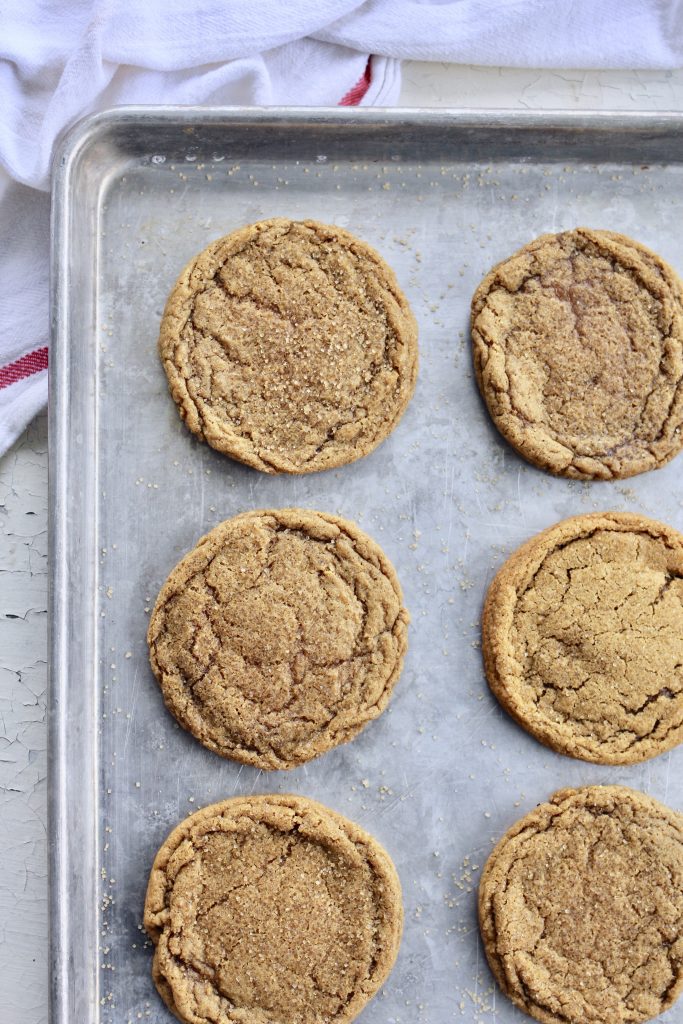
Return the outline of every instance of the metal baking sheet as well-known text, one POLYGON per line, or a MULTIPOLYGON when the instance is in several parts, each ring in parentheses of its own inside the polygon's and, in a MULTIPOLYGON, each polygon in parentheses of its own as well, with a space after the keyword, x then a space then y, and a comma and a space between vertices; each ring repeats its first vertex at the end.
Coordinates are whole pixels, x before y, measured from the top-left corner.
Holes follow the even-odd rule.
MULTIPOLYGON (((561 786, 598 782, 624 782, 683 809, 683 748, 637 767, 602 768, 552 754, 510 721, 486 689, 479 647, 479 616, 486 585, 505 558, 522 540, 568 514, 604 509, 633 509, 683 527, 683 460, 623 483, 583 483, 551 478, 518 458, 492 427, 473 380, 468 339, 468 303, 474 287, 493 263, 542 232, 587 225, 632 233, 682 270, 683 119, 678 115, 472 113, 464 111, 257 110, 125 108, 87 120, 63 143, 54 178, 53 329, 51 357, 51 1024, 169 1024, 150 978, 151 950, 139 927, 152 856, 173 825, 203 804, 236 794, 289 790, 315 798, 359 822, 386 846, 398 867, 405 896, 405 932, 397 964, 382 993, 362 1013, 363 1024, 445 1024, 456 1021, 508 1024, 525 1018, 494 988, 477 934, 476 883, 492 844, 516 819, 561 786), (199 746, 167 713, 148 665, 145 636, 149 609, 170 568, 212 525, 247 508, 291 505, 319 508, 354 519, 382 545, 398 570, 412 618, 409 654, 389 710, 352 742, 291 773, 266 774, 221 759, 199 746), (163 300, 185 262, 209 241, 248 222, 276 215, 336 222, 373 244, 393 266, 419 320, 421 368, 415 397, 397 430, 373 455, 340 470, 300 477, 266 476, 239 465, 193 439, 178 417, 155 349, 163 300)), ((663 1020, 681 1020, 675 1008, 663 1020)))

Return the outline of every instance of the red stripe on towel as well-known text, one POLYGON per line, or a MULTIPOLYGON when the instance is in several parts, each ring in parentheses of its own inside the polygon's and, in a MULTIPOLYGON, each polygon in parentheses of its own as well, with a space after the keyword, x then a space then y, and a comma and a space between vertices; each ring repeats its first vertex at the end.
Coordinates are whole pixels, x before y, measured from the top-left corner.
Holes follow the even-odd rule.
POLYGON ((0 389, 8 386, 47 368, 48 364, 48 350, 47 346, 25 355, 10 364, 0 368, 0 389))
POLYGON ((358 105, 367 92, 371 83, 371 57, 369 57, 366 66, 363 76, 359 80, 344 96, 337 105, 350 106, 358 105))

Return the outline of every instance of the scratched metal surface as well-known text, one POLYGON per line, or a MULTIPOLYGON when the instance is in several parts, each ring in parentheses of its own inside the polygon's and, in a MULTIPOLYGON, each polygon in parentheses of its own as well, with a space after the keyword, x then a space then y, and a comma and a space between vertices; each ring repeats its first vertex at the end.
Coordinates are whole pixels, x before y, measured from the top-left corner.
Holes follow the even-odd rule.
POLYGON ((491 264, 540 233, 585 224, 631 233, 683 269, 683 237, 678 228, 683 171, 680 115, 533 115, 398 111, 158 111, 138 109, 102 115, 77 131, 64 148, 56 173, 51 434, 51 999, 53 1024, 170 1022, 150 980, 151 951, 139 929, 144 892, 153 855, 173 825, 203 804, 235 794, 288 790, 317 798, 360 823, 386 845, 401 875, 407 919, 398 962, 383 991, 362 1013, 363 1024, 443 1024, 455 1020, 507 1023, 524 1019, 493 987, 476 929, 476 883, 490 846, 514 820, 561 786, 607 781, 629 784, 683 809, 683 749, 637 767, 603 768, 560 757, 542 747, 502 713, 485 685, 479 649, 479 614, 486 586, 505 557, 525 538, 568 514, 598 509, 633 509, 683 527, 682 461, 625 483, 587 484, 554 479, 520 461, 492 428, 473 381, 468 344, 468 303, 473 289, 491 264), (147 661, 145 633, 149 609, 171 566, 214 524, 246 508, 285 505, 314 507, 352 518, 380 542, 397 568, 412 617, 409 654, 389 710, 352 743, 290 773, 266 774, 219 759, 178 728, 165 710, 147 661), (156 335, 164 299, 185 261, 211 240, 245 223, 277 214, 339 223, 375 246, 394 268, 420 323, 421 368, 416 394, 398 429, 380 449, 351 467, 301 478, 269 477, 242 467, 194 440, 180 422, 156 354, 156 335))

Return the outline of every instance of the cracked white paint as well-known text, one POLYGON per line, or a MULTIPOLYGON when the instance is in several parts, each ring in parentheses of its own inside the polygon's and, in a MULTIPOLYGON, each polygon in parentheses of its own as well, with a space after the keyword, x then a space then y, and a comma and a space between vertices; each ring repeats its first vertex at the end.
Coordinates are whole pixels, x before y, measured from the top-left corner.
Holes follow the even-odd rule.
POLYGON ((421 62, 405 62, 401 102, 409 106, 454 106, 478 108, 493 107, 518 109, 637 110, 658 111, 683 109, 683 71, 538 70, 464 66, 421 62))
POLYGON ((41 415, 0 463, 0 1008, 0 1017, 5 1024, 43 1024, 47 1019, 46 996, 47 925, 46 758, 47 497, 47 434, 45 417, 41 415))
MULTIPOLYGON (((46 558, 47 496, 46 420, 41 416, 0 462, 0 1021, 4 1024, 47 1024, 46 744, 45 720, 47 563, 46 558)), ((548 71, 471 67, 406 62, 401 102, 407 106, 450 106, 560 109, 683 110, 683 71, 548 71)))

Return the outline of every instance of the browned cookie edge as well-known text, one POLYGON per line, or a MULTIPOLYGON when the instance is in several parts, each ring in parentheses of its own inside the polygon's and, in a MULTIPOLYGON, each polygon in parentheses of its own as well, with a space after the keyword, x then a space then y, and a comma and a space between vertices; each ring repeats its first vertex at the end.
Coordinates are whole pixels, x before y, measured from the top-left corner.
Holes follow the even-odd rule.
POLYGON ((580 227, 563 232, 543 234, 495 265, 485 276, 475 291, 471 303, 471 330, 473 363, 480 392, 495 426, 508 443, 524 458, 532 464, 555 475, 578 479, 624 479, 652 469, 661 468, 677 455, 683 446, 683 377, 679 382, 669 415, 669 437, 666 445, 661 445, 656 457, 651 453, 626 461, 617 468, 602 462, 600 457, 577 456, 559 441, 546 435, 537 440, 538 429, 531 431, 519 425, 516 418, 501 414, 495 404, 483 376, 489 347, 477 326, 477 319, 485 307, 491 288, 500 282, 501 272, 531 256, 546 244, 562 236, 577 235, 600 248, 645 279, 644 286, 654 288, 671 314, 672 322, 671 333, 676 335, 683 351, 683 286, 679 277, 672 267, 650 248, 624 235, 614 232, 580 227))
POLYGON ((249 510, 225 521, 204 535, 190 551, 185 554, 171 571, 160 591, 151 614, 147 634, 151 668, 160 686, 166 707, 180 724, 205 746, 221 756, 265 770, 289 770, 351 740, 384 711, 401 674, 408 645, 409 614, 403 603, 402 589, 393 565, 380 546, 353 522, 332 514, 298 508, 249 510), (320 744, 307 756, 290 761, 284 760, 273 752, 268 757, 257 747, 251 748, 241 745, 220 745, 211 739, 197 735, 198 730, 193 727, 195 716, 188 720, 186 695, 168 686, 156 660, 153 647, 161 629, 162 610, 169 598, 186 584, 187 578, 206 566, 206 547, 220 547, 224 537, 229 537, 233 522, 266 517, 274 518, 291 529, 300 529, 312 535, 329 535, 330 527, 348 536, 358 553, 382 572, 392 587, 400 605, 393 632, 398 644, 397 658, 381 696, 358 722, 342 731, 327 729, 320 744))
POLYGON ((665 742, 639 743, 622 756, 608 757, 579 743, 567 742, 539 716, 537 720, 533 720, 528 706, 520 701, 507 682, 512 656, 509 635, 520 586, 539 569, 545 558, 560 545, 580 539, 600 529, 642 533, 665 541, 670 547, 683 549, 683 536, 666 524, 633 513, 607 512, 584 514, 564 519, 529 539, 513 552, 498 571, 487 591, 482 612, 482 652, 486 677, 491 690, 502 706, 520 726, 542 743, 556 752, 598 764, 632 764, 639 763, 673 748, 683 739, 683 729, 673 730, 665 742))
MULTIPOLYGON (((283 806, 303 815, 317 815, 321 824, 330 821, 356 845, 362 848, 364 857, 382 883, 383 893, 382 905, 387 922, 380 955, 373 965, 373 973, 357 990, 347 1004, 345 1012, 335 1018, 335 1024, 348 1024, 374 996, 388 978, 397 957, 402 935, 404 918, 401 885, 394 863, 385 849, 375 838, 349 819, 314 800, 293 794, 270 794, 246 797, 235 797, 209 805, 190 815, 173 828, 158 850, 153 862, 144 903, 143 924, 156 949, 152 968, 153 979, 164 1003, 184 1024, 205 1024, 205 1017, 184 1015, 176 1004, 172 989, 163 975, 156 953, 162 932, 168 887, 166 868, 173 854, 195 826, 232 812, 250 815, 259 821, 259 809, 270 805, 283 806)), ((251 1024, 249 1015, 238 1017, 247 1024, 251 1024)), ((253 1024, 261 1024, 260 1018, 254 1018, 253 1024)))
MULTIPOLYGON (((655 812, 678 832, 679 840, 683 846, 683 816, 646 794, 634 789, 617 785, 575 787, 557 790, 550 798, 514 823, 498 841, 489 856, 482 872, 479 884, 477 906, 480 932, 484 949, 491 971, 504 994, 523 1011, 544 1024, 581 1024, 549 1012, 533 1003, 523 989, 519 991, 511 984, 496 950, 496 931, 491 903, 493 895, 504 883, 497 876, 498 862, 508 843, 526 831, 544 831, 552 819, 578 800, 587 803, 592 799, 599 805, 610 801, 626 800, 655 812)), ((659 1012, 663 1012, 674 1004, 683 990, 683 966, 676 985, 671 990, 666 1001, 659 1012)))
POLYGON ((244 226, 210 243, 184 267, 169 294, 162 317, 158 342, 158 351, 168 379, 169 389, 178 409, 180 416, 193 434, 220 452, 262 472, 300 474, 339 467, 367 455, 386 439, 401 419, 414 393, 418 372, 417 321, 391 267, 371 246, 344 229, 312 220, 296 222, 284 217, 277 217, 244 226), (277 226, 284 228, 293 223, 300 223, 329 239, 336 239, 372 264, 391 301, 386 308, 387 316, 405 354, 402 395, 386 425, 385 429, 371 444, 361 446, 352 459, 339 453, 337 457, 326 456, 301 466, 284 457, 277 466, 261 457, 247 438, 225 425, 218 429, 207 426, 187 387, 187 375, 178 366, 178 349, 181 345, 180 334, 190 315, 195 295, 226 261, 265 230, 277 226), (396 304, 397 312, 392 309, 391 302, 396 304))

